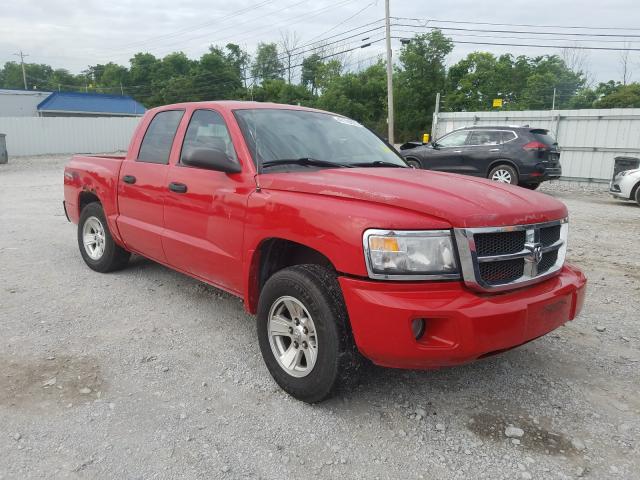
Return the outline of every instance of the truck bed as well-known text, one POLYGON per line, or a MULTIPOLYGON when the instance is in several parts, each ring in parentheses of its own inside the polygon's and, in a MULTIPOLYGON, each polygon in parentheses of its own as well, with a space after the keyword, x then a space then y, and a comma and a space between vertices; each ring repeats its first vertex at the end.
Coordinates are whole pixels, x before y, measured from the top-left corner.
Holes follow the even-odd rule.
POLYGON ((110 229, 116 232, 115 219, 117 215, 117 188, 120 169, 125 156, 107 155, 74 155, 65 168, 64 175, 64 192, 66 213, 72 222, 78 223, 81 205, 86 202, 91 201, 94 196, 101 200, 110 229))

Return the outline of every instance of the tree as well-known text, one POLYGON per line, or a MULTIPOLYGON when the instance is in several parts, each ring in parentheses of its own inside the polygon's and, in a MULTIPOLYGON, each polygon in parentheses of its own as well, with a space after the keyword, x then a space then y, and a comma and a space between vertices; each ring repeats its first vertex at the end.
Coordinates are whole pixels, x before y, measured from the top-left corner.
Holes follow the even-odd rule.
POLYGON ((597 108, 640 108, 640 83, 635 82, 620 86, 619 88, 596 101, 594 105, 597 108))
POLYGON ((315 53, 303 59, 301 73, 301 80, 302 84, 309 88, 314 95, 317 93, 319 78, 320 80, 320 70, 322 66, 322 61, 320 55, 315 53))
POLYGON ((286 65, 287 77, 287 83, 291 84, 293 70, 293 66, 297 63, 297 59, 300 55, 295 52, 300 49, 297 48, 300 42, 300 39, 295 31, 293 32, 281 32, 281 37, 280 46, 283 52, 284 52, 283 59, 286 65))
POLYGON ((356 73, 349 73, 335 77, 332 82, 328 84, 322 94, 317 101, 317 105, 321 108, 348 116, 381 133, 386 132, 386 69, 384 63, 380 61, 364 70, 356 73))
POLYGON ((257 80, 263 81, 283 78, 282 74, 284 67, 282 62, 278 55, 278 49, 276 43, 259 43, 252 68, 252 76, 257 80))
POLYGON ((248 69, 249 69, 251 59, 249 54, 239 46, 236 44, 230 43, 225 46, 228 52, 227 57, 233 65, 246 88, 247 84, 248 69))
POLYGON ((446 79, 445 59, 454 47, 451 40, 447 38, 437 29, 429 33, 415 36, 410 43, 403 46, 399 57, 400 67, 395 74, 396 120, 396 129, 401 137, 414 138, 426 130, 431 125, 432 117, 435 106, 435 96, 437 92, 444 90, 446 79))

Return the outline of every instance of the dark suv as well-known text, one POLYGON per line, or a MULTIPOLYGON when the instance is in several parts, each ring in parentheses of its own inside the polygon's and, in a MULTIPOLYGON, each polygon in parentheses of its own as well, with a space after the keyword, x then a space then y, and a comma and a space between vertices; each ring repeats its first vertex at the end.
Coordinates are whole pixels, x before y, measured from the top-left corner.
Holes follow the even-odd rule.
POLYGON ((429 144, 410 142, 400 146, 401 154, 409 165, 415 168, 443 171, 488 178, 499 182, 515 184, 532 189, 537 188, 542 181, 560 178, 562 172, 559 160, 560 155, 557 143, 548 130, 523 126, 472 126, 453 131, 429 144))

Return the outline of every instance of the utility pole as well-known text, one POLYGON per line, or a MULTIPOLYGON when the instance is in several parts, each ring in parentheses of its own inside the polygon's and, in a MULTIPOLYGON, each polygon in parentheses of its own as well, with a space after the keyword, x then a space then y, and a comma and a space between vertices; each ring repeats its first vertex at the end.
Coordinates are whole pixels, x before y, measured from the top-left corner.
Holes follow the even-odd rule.
POLYGON ((18 56, 20 57, 22 72, 23 76, 24 88, 26 90, 28 89, 27 84, 25 66, 24 61, 24 57, 27 57, 28 55, 23 53, 22 50, 18 51, 20 52, 13 55, 18 56))
POLYGON ((552 110, 555 110, 556 94, 556 89, 554 86, 553 93, 552 106, 552 110))
POLYGON ((436 140, 437 129, 439 117, 440 105, 440 92, 437 92, 436 97, 432 123, 431 136, 430 140, 433 142, 436 140))
POLYGON ((386 33, 387 81, 387 90, 388 127, 388 143, 392 145, 394 144, 394 113, 393 90, 393 70, 392 59, 391 40, 390 17, 390 8, 389 4, 390 0, 385 0, 385 19, 386 33))

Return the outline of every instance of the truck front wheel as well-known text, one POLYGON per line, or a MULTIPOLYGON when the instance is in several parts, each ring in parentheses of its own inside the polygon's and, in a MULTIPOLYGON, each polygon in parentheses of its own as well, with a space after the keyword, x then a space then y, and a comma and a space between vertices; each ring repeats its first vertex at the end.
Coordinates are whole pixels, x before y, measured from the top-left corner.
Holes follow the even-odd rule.
POLYGON ((316 403, 329 397, 337 388, 353 381, 359 365, 359 355, 354 344, 341 291, 334 272, 327 268, 317 265, 297 265, 279 271, 269 278, 260 294, 257 319, 257 331, 262 356, 271 375, 281 388, 297 399, 310 403, 316 403))
POLYGON ((92 202, 83 209, 80 215, 77 234, 79 249, 85 263, 92 269, 99 272, 104 273, 121 269, 125 267, 131 254, 119 246, 115 243, 109 230, 102 206, 97 202, 92 202))

